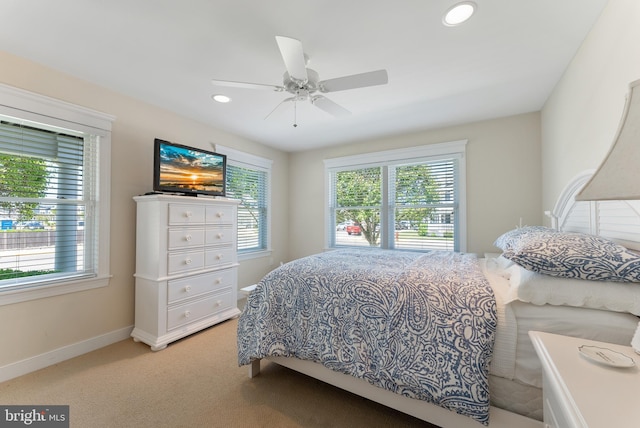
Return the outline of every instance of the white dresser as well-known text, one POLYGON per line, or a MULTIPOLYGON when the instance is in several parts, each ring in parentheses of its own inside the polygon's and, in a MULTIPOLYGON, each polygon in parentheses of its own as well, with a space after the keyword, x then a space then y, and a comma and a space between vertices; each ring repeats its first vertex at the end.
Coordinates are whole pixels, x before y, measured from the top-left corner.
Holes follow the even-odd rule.
POLYGON ((542 364, 543 372, 544 427, 553 428, 634 428, 640 426, 640 371, 638 367, 640 356, 634 352, 630 346, 624 346, 535 331, 530 331, 529 335, 542 364), (613 367, 591 361, 579 353, 579 347, 584 345, 619 352, 633 367, 613 367))
POLYGON ((171 342, 210 326, 236 316, 241 312, 237 307, 237 201, 202 197, 163 195, 146 195, 133 198, 137 205, 135 294, 135 327, 131 335, 135 340, 146 343, 155 351, 163 349, 171 342))

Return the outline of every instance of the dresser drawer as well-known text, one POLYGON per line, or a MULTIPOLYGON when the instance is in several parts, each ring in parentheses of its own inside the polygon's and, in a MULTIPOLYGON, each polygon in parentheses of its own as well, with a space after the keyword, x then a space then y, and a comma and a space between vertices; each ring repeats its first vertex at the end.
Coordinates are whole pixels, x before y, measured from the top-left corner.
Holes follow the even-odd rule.
POLYGON ((236 262, 236 248, 226 247, 224 248, 210 248, 206 250, 205 259, 205 265, 207 268, 219 266, 236 262))
POLYGON ((236 219, 234 215, 234 208, 229 206, 207 206, 206 209, 206 224, 232 224, 236 222, 236 219))
POLYGON ((169 204, 168 208, 169 210, 169 224, 172 225, 199 224, 203 224, 205 221, 205 207, 201 205, 191 204, 169 204))
POLYGON ((167 270, 169 275, 181 272, 203 269, 205 262, 205 255, 204 251, 200 250, 198 251, 191 251, 176 253, 170 253, 168 256, 168 263, 167 270))
POLYGON ((212 227, 207 227, 205 233, 205 239, 206 245, 216 245, 231 244, 233 241, 233 230, 231 227, 217 226, 212 227))
POLYGON ((201 275, 196 275, 186 278, 168 281, 168 293, 167 298, 168 304, 200 295, 216 291, 221 288, 233 286, 234 276, 232 270, 223 270, 201 275))
POLYGON ((205 238, 205 231, 201 228, 171 228, 168 233, 168 246, 169 250, 199 246, 203 246, 205 238))
POLYGON ((233 308, 235 304, 233 297, 232 291, 230 290, 210 297, 188 303, 169 309, 167 313, 167 329, 170 330, 174 329, 206 317, 214 315, 229 308, 233 308))

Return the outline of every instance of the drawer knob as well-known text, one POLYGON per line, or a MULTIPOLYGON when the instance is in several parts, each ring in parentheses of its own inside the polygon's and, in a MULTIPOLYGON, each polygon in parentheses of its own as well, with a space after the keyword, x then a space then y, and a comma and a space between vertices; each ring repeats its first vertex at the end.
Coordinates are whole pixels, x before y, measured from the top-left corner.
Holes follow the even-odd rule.
POLYGON ((185 240, 189 242, 190 241, 192 240, 192 236, 189 234, 188 233, 185 237, 185 240))
POLYGON ((218 218, 222 218, 224 215, 224 213, 222 212, 217 212, 216 215, 218 218))
POLYGON ((191 312, 187 310, 184 314, 185 318, 189 318, 191 314, 191 312))
POLYGON ((191 291, 192 287, 189 285, 188 285, 184 287, 185 292, 189 293, 191 291))
POLYGON ((191 211, 188 211, 184 212, 184 217, 189 218, 191 218, 193 214, 192 213, 191 211))
POLYGON ((224 236, 224 234, 222 233, 218 233, 217 237, 218 239, 222 239, 224 236))
POLYGON ((222 302, 221 300, 218 300, 214 302, 214 307, 216 307, 220 306, 222 302))
POLYGON ((215 284, 219 284, 222 283, 222 278, 216 278, 215 282, 217 283, 215 284))
POLYGON ((223 258, 223 254, 218 254, 216 257, 217 260, 222 260, 223 258))
POLYGON ((190 265, 192 262, 193 261, 189 258, 187 258, 186 260, 185 258, 185 263, 186 265, 190 265))

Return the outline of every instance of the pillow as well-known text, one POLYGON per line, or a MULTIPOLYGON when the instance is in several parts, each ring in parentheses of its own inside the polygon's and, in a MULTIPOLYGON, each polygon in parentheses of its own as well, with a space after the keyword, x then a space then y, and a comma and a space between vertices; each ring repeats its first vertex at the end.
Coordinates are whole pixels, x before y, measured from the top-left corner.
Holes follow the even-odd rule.
POLYGON ((494 245, 504 251, 516 245, 528 237, 549 234, 558 232, 554 229, 542 226, 523 226, 507 232, 498 237, 494 243, 494 245))
POLYGON ((603 309, 618 312, 627 312, 640 317, 640 284, 600 281, 590 281, 579 279, 554 277, 529 271, 517 265, 508 268, 510 275, 510 285, 505 304, 517 300, 538 305, 550 304, 597 309, 603 309))
POLYGON ((514 262, 506 258, 500 254, 493 256, 489 254, 485 254, 485 266, 491 271, 495 273, 508 279, 509 273, 507 269, 515 264, 514 262))
POLYGON ((627 282, 640 282, 640 257, 622 246, 604 238, 580 233, 562 232, 526 235, 516 243, 503 252, 503 256, 513 261, 526 269, 543 274, 554 276, 587 280, 627 282))

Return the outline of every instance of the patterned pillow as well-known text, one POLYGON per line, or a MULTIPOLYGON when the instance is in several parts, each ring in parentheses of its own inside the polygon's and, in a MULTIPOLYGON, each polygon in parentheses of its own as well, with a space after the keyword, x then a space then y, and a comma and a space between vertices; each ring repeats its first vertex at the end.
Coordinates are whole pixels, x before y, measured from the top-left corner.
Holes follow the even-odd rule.
POLYGON ((525 237, 513 246, 503 252, 503 256, 513 261, 526 269, 543 274, 561 277, 591 280, 626 282, 640 282, 640 257, 622 246, 604 238, 586 234, 565 232, 556 232, 549 234, 535 234, 525 237))
POLYGON ((543 236, 552 233, 557 233, 557 230, 542 226, 524 226, 509 231, 498 237, 494 243, 494 245, 504 251, 512 247, 517 245, 524 239, 534 236, 543 236))

